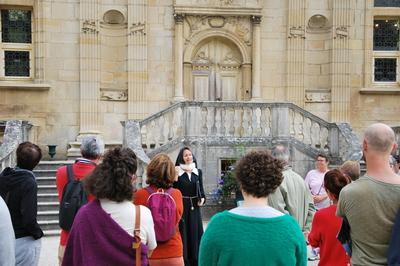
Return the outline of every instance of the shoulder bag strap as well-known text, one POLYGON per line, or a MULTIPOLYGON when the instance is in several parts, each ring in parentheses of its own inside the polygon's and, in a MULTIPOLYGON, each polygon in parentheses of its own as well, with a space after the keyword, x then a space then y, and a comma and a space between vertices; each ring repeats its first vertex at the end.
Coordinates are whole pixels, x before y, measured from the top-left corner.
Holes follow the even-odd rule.
POLYGON ((317 195, 320 195, 321 189, 322 189, 324 185, 324 181, 323 181, 317 193, 317 195))
POLYGON ((69 164, 68 166, 67 164, 67 172, 68 182, 72 182, 74 179, 73 169, 73 165, 69 164))
POLYGON ((135 265, 137 266, 141 265, 141 248, 140 229, 140 207, 139 205, 135 205, 135 210, 136 210, 135 214, 135 218, 134 233, 133 231, 134 238, 133 249, 135 249, 136 253, 136 261, 135 265))

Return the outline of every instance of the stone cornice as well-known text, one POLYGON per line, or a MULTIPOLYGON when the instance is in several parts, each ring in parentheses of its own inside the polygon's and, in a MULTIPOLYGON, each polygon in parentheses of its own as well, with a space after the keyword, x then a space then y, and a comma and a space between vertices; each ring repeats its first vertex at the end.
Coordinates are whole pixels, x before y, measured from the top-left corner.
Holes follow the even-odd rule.
POLYGON ((12 89, 23 90, 42 91, 50 90, 51 86, 50 84, 38 83, 27 83, 17 82, 5 82, 1 81, 0 84, 0 90, 5 89, 12 89))
POLYGON ((189 6, 175 6, 174 9, 174 13, 179 14, 205 15, 210 15, 208 14, 217 15, 223 15, 227 16, 231 15, 252 16, 261 16, 262 14, 262 8, 260 7, 255 8, 237 7, 231 7, 233 6, 225 7, 207 7, 201 6, 203 7, 195 6, 197 7, 189 6))

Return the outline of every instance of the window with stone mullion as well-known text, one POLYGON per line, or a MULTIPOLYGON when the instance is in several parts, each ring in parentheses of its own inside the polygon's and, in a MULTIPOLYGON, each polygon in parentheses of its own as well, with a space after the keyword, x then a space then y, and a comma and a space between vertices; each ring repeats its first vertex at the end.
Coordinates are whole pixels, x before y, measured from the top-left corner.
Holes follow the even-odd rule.
POLYGON ((374 6, 377 7, 400 7, 400 0, 374 0, 374 6))
POLYGON ((374 51, 399 51, 399 19, 374 19, 374 26, 373 47, 374 51))
POLYGON ((31 70, 32 48, 32 11, 27 9, 7 8, 3 8, 1 11, 1 43, 0 68, 1 66, 0 76, 3 76, 7 78, 28 78, 33 75, 31 70))

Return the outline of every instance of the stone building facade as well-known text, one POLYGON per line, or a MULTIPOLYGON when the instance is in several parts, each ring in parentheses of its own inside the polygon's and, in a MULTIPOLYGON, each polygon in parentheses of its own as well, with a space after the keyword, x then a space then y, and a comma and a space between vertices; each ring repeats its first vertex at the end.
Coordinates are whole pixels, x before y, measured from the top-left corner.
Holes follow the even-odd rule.
POLYGON ((57 158, 64 158, 67 154, 74 155, 81 136, 88 134, 101 134, 108 146, 122 144, 123 132, 122 120, 144 119, 180 101, 221 101, 290 102, 329 122, 348 122, 358 133, 371 122, 381 121, 393 126, 399 126, 399 37, 400 1, 389 0, 126 0, 1 0, 0 4, 2 37, 0 45, 0 120, 21 119, 31 122, 30 139, 42 145, 57 144, 57 158))

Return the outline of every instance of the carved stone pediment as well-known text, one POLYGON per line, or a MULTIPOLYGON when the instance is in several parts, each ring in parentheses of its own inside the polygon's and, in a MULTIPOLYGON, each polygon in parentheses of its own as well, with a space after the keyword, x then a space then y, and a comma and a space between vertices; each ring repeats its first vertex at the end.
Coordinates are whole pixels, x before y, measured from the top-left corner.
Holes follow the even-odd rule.
POLYGON ((223 70, 237 70, 240 68, 241 64, 240 60, 233 55, 232 53, 228 53, 223 60, 219 65, 219 67, 223 70))
POLYGON ((193 69, 196 70, 209 70, 210 66, 212 65, 212 61, 208 58, 204 51, 200 51, 196 56, 192 63, 193 65, 193 69))

